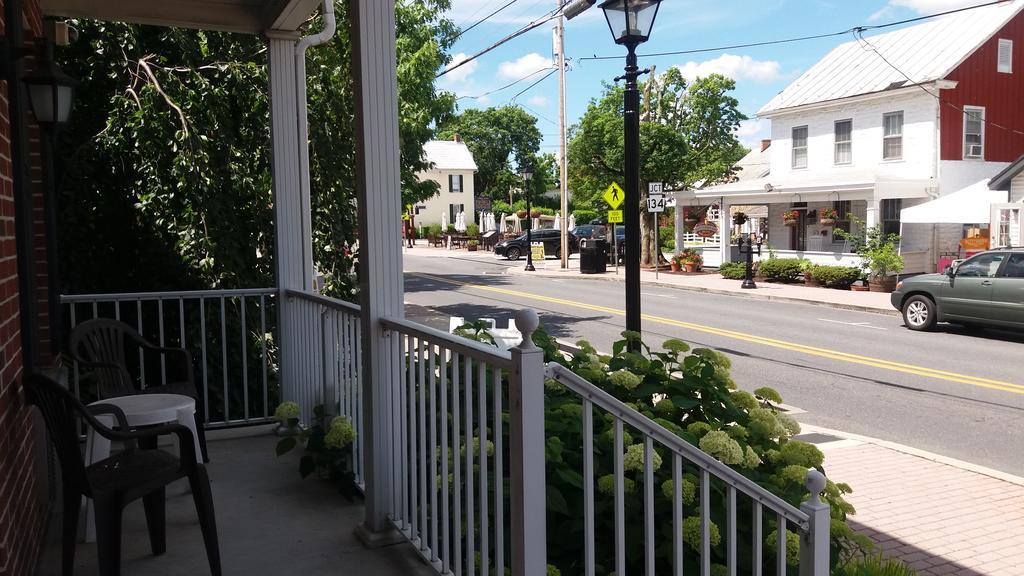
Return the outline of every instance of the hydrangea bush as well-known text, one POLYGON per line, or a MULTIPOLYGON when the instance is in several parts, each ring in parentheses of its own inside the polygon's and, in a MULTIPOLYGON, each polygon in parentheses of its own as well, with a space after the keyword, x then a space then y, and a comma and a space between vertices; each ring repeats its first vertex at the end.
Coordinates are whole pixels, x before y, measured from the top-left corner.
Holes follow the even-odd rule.
MULTIPOLYGON (((278 457, 303 444, 304 452, 299 462, 299 473, 303 479, 316 471, 321 478, 337 484, 339 492, 349 499, 358 494, 358 489, 354 481, 353 464, 353 445, 356 439, 356 430, 347 416, 330 417, 321 404, 314 408, 314 424, 307 429, 303 429, 296 435, 283 438, 277 444, 276 450, 278 457)), ((294 418, 298 419, 299 413, 297 404, 294 418)))
MULTIPOLYGON (((580 351, 567 360, 542 331, 534 339, 546 352, 546 360, 561 363, 651 419, 796 507, 810 496, 803 484, 808 467, 823 471, 823 454, 812 444, 792 439, 799 431, 798 423, 776 407, 783 400, 775 390, 761 387, 752 393, 738 390, 729 374, 730 362, 726 356, 709 349, 692 349, 680 340, 667 340, 660 350, 652 350, 633 333, 623 333, 625 339, 614 344, 612 356, 601 355, 587 341, 579 341, 580 351)), ((581 572, 584 536, 582 407, 578 396, 550 379, 546 384, 547 482, 549 561, 566 573, 581 572)), ((596 490, 595 506, 598 574, 611 574, 614 569, 614 418, 596 409, 593 420, 596 490)), ((641 432, 624 427, 625 504, 627 572, 643 573, 644 525, 643 497, 644 475, 644 446, 641 432)), ((655 442, 654 473, 658 572, 670 572, 673 546, 672 498, 675 486, 672 480, 673 454, 655 442)), ((842 496, 852 491, 848 485, 828 480, 823 499, 831 506, 831 549, 833 565, 844 564, 870 546, 869 540, 853 532, 845 520, 855 510, 842 496)), ((700 469, 684 461, 680 492, 684 506, 683 537, 687 573, 698 570, 700 539, 700 469)), ((710 486, 712 574, 723 570, 725 561, 726 491, 724 484, 713 479, 710 486)), ((745 496, 737 495, 739 573, 752 573, 752 503, 745 496)), ((774 573, 777 528, 775 515, 765 510, 762 529, 764 573, 774 573)), ((787 563, 795 575, 799 554, 798 533, 787 530, 787 563)))

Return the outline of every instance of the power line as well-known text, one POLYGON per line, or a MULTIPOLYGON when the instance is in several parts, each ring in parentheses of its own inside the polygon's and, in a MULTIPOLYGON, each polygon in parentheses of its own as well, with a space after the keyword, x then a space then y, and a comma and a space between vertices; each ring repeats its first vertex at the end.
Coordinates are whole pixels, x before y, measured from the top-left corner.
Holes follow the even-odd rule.
POLYGON ((475 96, 461 96, 457 98, 457 100, 466 99, 477 99, 502 91, 528 79, 546 70, 550 70, 550 67, 545 67, 534 71, 510 83, 475 96))
POLYGON ((436 75, 434 79, 439 78, 468 63, 490 52, 505 43, 530 31, 548 22, 560 15, 561 7, 559 8, 543 16, 539 19, 528 24, 519 30, 503 38, 484 49, 479 51, 468 57, 448 67, 436 75))
POLYGON ((511 0, 490 13, 486 16, 477 21, 468 27, 459 31, 452 40, 453 42, 469 31, 478 26, 512 5, 520 0, 511 0))
MULTIPOLYGON (((753 47, 757 47, 791 43, 834 37, 870 30, 882 29, 977 9, 1009 2, 1013 0, 994 0, 994 1, 979 5, 960 8, 878 25, 870 25, 858 26, 841 31, 820 34, 782 39, 706 48, 639 54, 640 57, 654 57, 703 53, 753 47)), ((604 60, 621 59, 625 56, 595 56, 579 58, 580 61, 593 60, 604 60)))
POLYGON ((961 107, 949 102, 942 102, 940 95, 929 90, 921 83, 913 79, 901 69, 895 65, 882 54, 871 42, 864 38, 861 31, 854 31, 853 35, 855 39, 865 51, 869 51, 874 53, 878 57, 887 65, 906 79, 911 85, 919 88, 927 94, 943 104, 965 115, 970 115, 972 119, 979 121, 985 124, 1011 133, 1012 134, 1024 136, 1024 132, 998 123, 983 117, 979 117, 976 113, 967 111, 961 107))
POLYGON ((510 99, 510 103, 515 101, 516 98, 534 87, 538 84, 546 79, 556 72, 558 68, 550 69, 550 72, 533 83, 532 84, 515 95, 510 99))

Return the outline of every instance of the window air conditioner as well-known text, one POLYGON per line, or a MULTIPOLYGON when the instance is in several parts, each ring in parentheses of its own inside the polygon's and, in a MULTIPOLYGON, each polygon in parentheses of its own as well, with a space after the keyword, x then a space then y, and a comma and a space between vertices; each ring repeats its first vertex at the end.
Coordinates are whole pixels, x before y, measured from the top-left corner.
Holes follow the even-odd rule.
POLYGON ((979 144, 973 144, 969 146, 969 151, 968 156, 974 158, 978 158, 982 157, 983 151, 983 146, 979 144))

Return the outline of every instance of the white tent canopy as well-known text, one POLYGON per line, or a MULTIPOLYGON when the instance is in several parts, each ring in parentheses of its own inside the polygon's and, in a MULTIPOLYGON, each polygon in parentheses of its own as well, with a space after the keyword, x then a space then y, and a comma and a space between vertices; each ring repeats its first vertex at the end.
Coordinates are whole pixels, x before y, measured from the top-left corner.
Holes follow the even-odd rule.
POLYGON ((907 208, 901 209, 901 223, 953 223, 968 224, 989 222, 991 217, 991 204, 1007 202, 1007 191, 990 190, 988 186, 989 178, 976 183, 954 192, 923 204, 907 208))

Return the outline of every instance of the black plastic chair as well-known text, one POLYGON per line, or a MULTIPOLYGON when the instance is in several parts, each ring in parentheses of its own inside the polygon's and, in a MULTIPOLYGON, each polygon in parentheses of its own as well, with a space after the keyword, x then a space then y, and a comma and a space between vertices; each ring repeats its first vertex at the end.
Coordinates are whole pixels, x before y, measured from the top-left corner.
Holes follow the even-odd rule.
POLYGON ((209 461, 204 428, 205 408, 195 387, 192 357, 187 349, 156 346, 149 342, 129 325, 119 320, 102 318, 86 321, 76 326, 69 337, 69 346, 71 354, 81 367, 89 369, 96 379, 98 399, 147 393, 164 393, 187 395, 196 401, 196 429, 204 463, 209 461), (159 385, 152 385, 140 390, 128 370, 126 358, 127 343, 145 350, 178 357, 178 363, 167 362, 172 368, 176 364, 180 373, 178 379, 159 385))
POLYGON ((49 435, 56 449, 62 472, 63 493, 62 576, 72 576, 81 496, 92 498, 94 502, 100 576, 116 576, 120 575, 122 511, 127 504, 139 498, 143 500, 152 553, 159 556, 166 551, 165 494, 167 484, 182 478, 188 478, 197 511, 212 575, 222 575, 212 496, 205 466, 196 462, 194 442, 190 429, 179 424, 170 424, 129 433, 125 416, 118 406, 109 405, 85 406, 61 385, 40 374, 29 374, 23 378, 28 402, 41 410, 49 435), (113 441, 126 442, 125 451, 86 467, 80 450, 78 417, 82 418, 99 434, 113 441), (132 446, 135 441, 155 441, 159 435, 177 434, 180 458, 160 449, 140 450, 132 446), (113 414, 119 425, 120 432, 107 428, 95 418, 95 414, 113 414))

